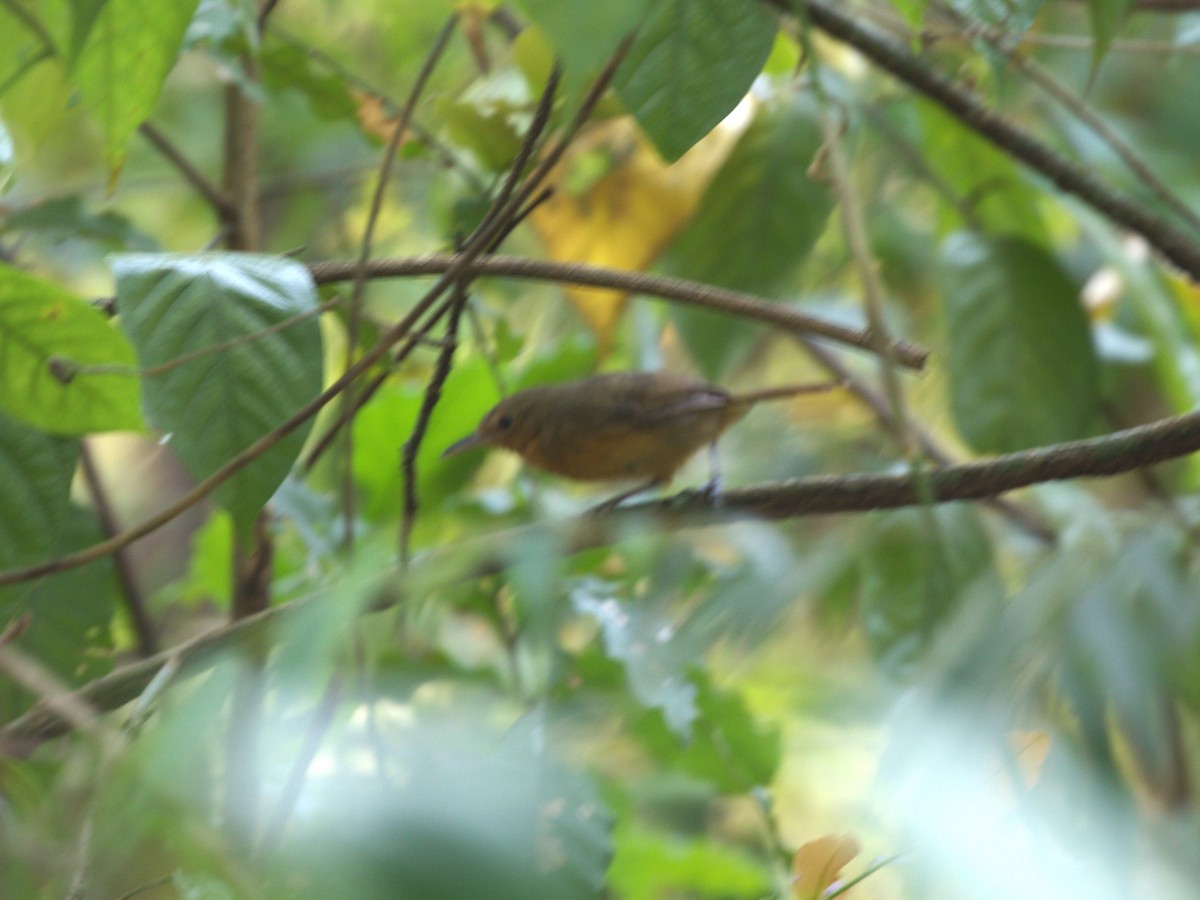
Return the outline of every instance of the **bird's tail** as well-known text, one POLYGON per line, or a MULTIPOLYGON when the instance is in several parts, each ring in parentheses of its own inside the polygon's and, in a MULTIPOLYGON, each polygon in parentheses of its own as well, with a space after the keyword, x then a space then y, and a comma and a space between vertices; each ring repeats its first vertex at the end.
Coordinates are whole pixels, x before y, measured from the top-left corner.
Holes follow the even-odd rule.
POLYGON ((739 406, 749 407, 759 402, 783 399, 806 394, 829 392, 847 386, 845 381, 824 382, 783 386, 736 394, 731 396, 731 402, 739 406))

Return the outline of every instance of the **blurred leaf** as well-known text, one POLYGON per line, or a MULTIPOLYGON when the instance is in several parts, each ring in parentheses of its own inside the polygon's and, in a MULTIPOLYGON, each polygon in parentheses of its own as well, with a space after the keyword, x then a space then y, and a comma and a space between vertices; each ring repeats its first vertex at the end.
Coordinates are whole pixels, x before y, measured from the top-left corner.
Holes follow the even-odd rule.
POLYGON ((655 613, 590 590, 599 586, 594 584, 577 587, 572 593, 572 605, 576 612, 593 618, 600 627, 606 655, 622 664, 629 688, 640 704, 660 710, 668 727, 681 739, 689 739, 698 712, 696 704, 697 689, 685 676, 685 670, 696 661, 687 648, 671 640, 677 632, 672 622, 655 613))
POLYGON ((136 361, 131 344, 99 311, 61 287, 0 264, 0 411, 42 430, 63 434, 113 430, 137 430, 141 428, 136 361))
POLYGON ((0 223, 0 232, 28 233, 33 232, 45 233, 58 240, 86 240, 95 242, 110 250, 157 250, 155 241, 135 226, 123 215, 110 211, 96 213, 86 208, 79 194, 65 197, 51 198, 8 213, 0 223))
MULTIPOLYGON (((110 629, 115 612, 118 593, 111 560, 107 557, 88 565, 47 576, 32 584, 6 588, 0 594, 0 629, 22 614, 30 615, 29 626, 14 640, 14 646, 35 659, 68 686, 77 686, 106 673, 112 668, 112 635, 110 629)), ((0 549, 0 566, 9 568, 9 553, 30 551, 30 540, 22 533, 32 527, 35 532, 42 528, 32 525, 40 514, 59 519, 62 531, 54 534, 53 554, 63 554, 86 547, 104 538, 98 523, 89 510, 71 507, 60 512, 53 509, 31 514, 18 530, 13 549, 0 549)), ((36 700, 8 678, 0 678, 0 715, 6 722, 36 700)), ((0 515, 8 519, 10 500, 7 494, 0 502, 0 515)), ((0 442, 5 441, 5 427, 0 424, 0 442)), ((0 519, 0 529, 7 531, 8 522, 0 519)), ((72 461, 75 442, 62 442, 70 445, 72 461)), ((6 545, 11 534, 0 534, 6 545)))
POLYGON ((506 170, 513 161, 521 145, 521 138, 510 118, 509 112, 502 108, 443 97, 436 104, 436 112, 445 121, 449 138, 455 143, 471 151, 483 166, 490 171, 499 172, 506 170))
POLYGON ((232 558, 233 554, 233 527, 231 518, 225 510, 215 507, 204 523, 191 536, 187 568, 182 576, 159 591, 156 596, 156 605, 191 607, 200 604, 212 604, 219 608, 228 608, 233 580, 232 558))
POLYGON ((263 83, 277 92, 287 89, 297 90, 305 97, 315 114, 326 121, 354 121, 358 115, 359 104, 342 79, 318 65, 303 48, 287 41, 272 30, 268 30, 266 41, 260 55, 263 83))
POLYGON ((957 194, 960 204, 938 204, 942 230, 947 231, 969 225, 985 230, 1017 235, 1044 244, 1048 239, 1040 208, 1041 191, 1031 186, 1022 171, 1011 158, 932 102, 918 101, 915 112, 920 134, 915 140, 939 178, 957 194), (964 209, 969 212, 972 222, 964 222, 964 209))
POLYGON ((100 13, 109 0, 69 0, 72 12, 72 22, 70 43, 66 58, 69 65, 73 65, 93 28, 100 13))
MULTIPOLYGON (((829 191, 806 174, 822 142, 816 105, 809 95, 793 95, 760 111, 710 183, 693 221, 674 243, 668 257, 668 268, 675 274, 729 288, 771 295, 803 264, 825 227, 834 200, 829 191)), ((670 315, 706 377, 717 380, 760 329, 722 315, 674 306, 670 315)))
POLYGON ((910 509, 876 515, 856 546, 859 563, 859 600, 865 630, 873 651, 883 667, 899 678, 906 675, 929 647, 939 627, 963 600, 968 588, 991 573, 993 564, 991 544, 972 506, 956 502, 932 508, 910 509))
POLYGON ((518 725, 502 740, 495 739, 480 718, 465 711, 441 721, 425 715, 392 746, 391 766, 404 774, 391 784, 362 772, 310 777, 305 817, 292 824, 281 858, 289 896, 376 898, 412 897, 569 898, 597 897, 601 892, 611 851, 610 814, 589 779, 567 768, 539 746, 536 728, 518 725))
POLYGON ((692 897, 753 897, 768 896, 773 885, 768 866, 741 850, 707 837, 690 838, 672 835, 637 824, 623 822, 615 831, 616 850, 609 876, 609 883, 615 895, 630 898, 649 898, 678 895, 692 897))
POLYGON ((71 80, 100 123, 104 134, 104 154, 113 181, 124 162, 129 138, 152 111, 168 74, 174 65, 187 27, 196 9, 198 0, 179 0, 156 7, 154 15, 148 15, 143 0, 108 0, 97 13, 71 73, 71 80))
MULTIPOLYGON (((1176 531, 1156 524, 1126 538, 1124 546, 1107 567, 1090 572, 1068 608, 1060 681, 1075 704, 1082 728, 1100 732, 1111 714, 1133 751, 1139 772, 1151 785, 1162 786, 1178 776, 1171 698, 1196 674, 1195 652, 1200 640, 1200 615, 1194 603, 1194 585, 1184 578, 1184 540, 1176 531)), ((1107 736, 1096 736, 1084 744, 1107 757, 1107 736)))
MULTIPOLYGON (((292 261, 275 257, 228 253, 199 255, 122 255, 113 258, 121 321, 135 343, 144 369, 165 368, 144 378, 147 413, 153 424, 169 436, 170 444, 194 478, 203 479, 284 421, 320 391, 322 355, 320 330, 315 316, 297 318, 316 309, 316 293, 306 267, 292 261)), ((303 444, 311 422, 304 425, 219 487, 214 495, 232 513, 237 531, 244 533, 284 479, 303 444)))
POLYGON ((1088 0, 1093 43, 1093 54, 1092 58, 1093 70, 1098 67, 1108 50, 1113 38, 1123 24, 1134 5, 1135 0, 1088 0))
POLYGON ((1002 28, 1005 33, 1005 40, 1015 45, 1031 26, 1044 4, 1046 0, 951 0, 950 6, 969 23, 1002 28))
MULTIPOLYGON (((0 414, 0 570, 6 570, 45 560, 59 546, 68 513, 70 488, 80 448, 76 440, 41 433, 0 414)), ((0 630, 8 622, 0 615, 0 630)))
MULTIPOLYGON (((565 70, 565 83, 568 102, 573 104, 616 50, 619 43, 636 28, 646 15, 646 0, 611 0, 605 3, 576 3, 559 0, 518 0, 520 4, 549 41, 565 70)), ((542 80, 536 78, 537 64, 531 69, 526 65, 526 74, 535 76, 530 82, 540 87, 542 80)))
POLYGON ((841 879, 841 870, 862 851, 858 841, 849 834, 837 835, 826 835, 809 841, 798 848, 792 859, 792 895, 799 900, 819 900, 827 895, 826 891, 841 879))
POLYGON ((948 334, 951 406, 959 432, 977 451, 1002 453, 1084 437, 1098 409, 1097 363, 1088 322, 1078 298, 1078 287, 1043 248, 1017 238, 989 238, 963 231, 949 238, 943 246, 941 280, 948 334))
MULTIPOLYGON (((675 161, 720 123, 744 97, 772 51, 777 25, 764 7, 735 0, 658 0, 651 6, 614 81, 615 90, 666 160, 675 161)), ((566 8, 576 9, 574 4, 559 4, 566 8)))
POLYGON ((783 758, 781 736, 776 726, 757 722, 738 694, 719 690, 713 685, 707 673, 697 667, 688 675, 687 684, 695 693, 695 712, 689 737, 682 737, 668 728, 666 720, 660 710, 653 710, 632 723, 633 732, 661 766, 690 775, 725 793, 741 793, 770 784, 783 758))

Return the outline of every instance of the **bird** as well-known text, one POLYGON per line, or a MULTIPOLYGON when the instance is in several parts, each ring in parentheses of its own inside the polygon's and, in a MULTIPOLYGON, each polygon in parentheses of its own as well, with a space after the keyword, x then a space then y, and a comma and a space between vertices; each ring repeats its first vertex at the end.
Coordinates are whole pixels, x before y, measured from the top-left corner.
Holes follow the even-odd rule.
POLYGON ((592 512, 605 512, 638 493, 668 485, 680 467, 706 444, 710 449, 711 476, 703 491, 719 502, 722 481, 715 444, 722 433, 760 402, 831 390, 838 382, 784 386, 736 394, 679 372, 658 371, 596 374, 579 380, 528 388, 508 396, 487 412, 473 432, 443 450, 443 459, 482 446, 503 448, 515 452, 532 466, 569 479, 587 482, 637 481, 637 485, 592 508, 592 512))

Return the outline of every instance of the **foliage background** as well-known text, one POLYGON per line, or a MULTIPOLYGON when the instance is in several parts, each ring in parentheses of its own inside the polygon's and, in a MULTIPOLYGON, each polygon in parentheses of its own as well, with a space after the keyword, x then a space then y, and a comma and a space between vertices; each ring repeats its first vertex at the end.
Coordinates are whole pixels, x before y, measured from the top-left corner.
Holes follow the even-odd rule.
POLYGON ((728 483, 785 503, 789 478, 900 473, 928 500, 927 472, 953 460, 1056 445, 1195 410, 1200 393, 1196 348, 1200 237, 1194 86, 1200 76, 1200 12, 1184 1, 756 3, 745 0, 475 3, 206 0, 153 5, 127 0, 4 0, 0 15, 0 571, 46 564, 46 571, 0 587, 0 896, 453 896, 808 897, 862 897, 1183 897, 1196 895, 1197 630, 1195 460, 1098 479, 1037 484, 1007 499, 762 520, 736 489, 721 510, 700 498, 606 518, 583 540, 576 517, 598 497, 494 454, 439 458, 505 392, 605 370, 672 368, 739 389, 835 377, 847 390, 759 408, 721 442, 728 483), (925 370, 737 315, 559 279, 472 278, 452 357, 442 334, 391 364, 374 351, 430 290, 430 272, 391 278, 353 264, 465 247, 514 164, 557 56, 563 72, 548 131, 562 136, 623 37, 638 28, 611 82, 547 182, 555 187, 503 241, 502 253, 678 276, 931 348, 925 370), (1103 202, 1086 201, 1050 163, 1036 163, 890 73, 841 15, 1092 179, 1103 202), (344 407, 340 398, 269 449, 258 444, 368 353, 350 426, 312 460, 344 407), (173 505, 171 522, 88 560, 71 556, 173 505), (250 446, 255 459, 204 498, 191 490, 250 446), (407 522, 400 449, 412 436, 416 516, 407 522), (441 400, 419 428, 431 384, 441 400), (348 261, 337 277, 309 263, 348 261))

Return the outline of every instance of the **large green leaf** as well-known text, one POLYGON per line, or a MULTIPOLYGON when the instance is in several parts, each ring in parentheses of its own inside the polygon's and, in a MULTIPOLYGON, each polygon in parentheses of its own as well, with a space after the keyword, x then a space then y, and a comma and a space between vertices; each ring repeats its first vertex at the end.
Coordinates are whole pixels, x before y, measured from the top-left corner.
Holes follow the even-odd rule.
MULTIPOLYGON (((714 127, 743 99, 769 56, 774 42, 776 23, 762 5, 741 0, 659 0, 650 9, 614 82, 618 95, 667 160, 676 160, 714 127)), ((576 9, 580 4, 564 4, 576 9)))
POLYGON ((12 417, 44 431, 65 435, 108 430, 132 430, 141 428, 135 353, 126 338, 84 300, 53 284, 0 264, 0 409, 12 417))
POLYGON ((960 433, 977 451, 1004 452, 1084 437, 1098 407, 1097 363, 1086 316, 1078 300, 1078 288, 1049 253, 1039 246, 1017 238, 991 238, 963 231, 947 239, 942 251, 941 281, 949 343, 948 357, 952 411, 960 433))
POLYGON ((148 0, 107 0, 95 12, 71 73, 71 78, 84 102, 96 116, 103 130, 105 157, 111 172, 116 173, 123 164, 129 139, 154 108, 166 78, 176 61, 185 32, 199 0, 174 0, 165 4, 148 0))
MULTIPOLYGON (((167 434, 171 445, 195 479, 204 478, 285 420, 320 390, 322 370, 321 336, 315 316, 297 319, 317 306, 315 290, 306 268, 295 262, 267 256, 222 253, 192 256, 135 254, 114 257, 113 266, 117 276, 118 309, 147 372, 144 387, 147 414, 152 424, 167 434)), ((308 429, 306 424, 221 486, 215 496, 231 511, 239 531, 246 528, 280 485, 298 454, 308 429)))
MULTIPOLYGON (((671 249, 666 265, 675 274, 725 287, 763 294, 775 293, 805 261, 823 230, 834 202, 830 191, 806 174, 822 142, 816 104, 808 95, 797 95, 762 110, 746 131, 708 187, 696 216, 671 249)), ((671 316, 707 377, 717 379, 759 329, 712 313, 675 306, 671 316)))

